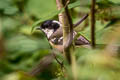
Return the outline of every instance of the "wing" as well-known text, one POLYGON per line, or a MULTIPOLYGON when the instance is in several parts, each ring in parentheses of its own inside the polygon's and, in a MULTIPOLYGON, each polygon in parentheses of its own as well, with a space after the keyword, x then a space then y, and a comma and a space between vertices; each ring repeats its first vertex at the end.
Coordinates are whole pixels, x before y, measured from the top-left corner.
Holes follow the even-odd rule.
MULTIPOLYGON (((86 45, 90 44, 90 41, 88 40, 83 36, 79 36, 75 42, 75 45, 86 45)), ((57 45, 62 45, 63 43, 63 37, 59 37, 61 38, 57 38, 51 39, 51 42, 57 45)))
POLYGON ((61 27, 53 33, 50 37, 49 39, 56 38, 56 37, 59 38, 63 36, 63 34, 62 27, 61 27))
POLYGON ((86 45, 90 44, 90 41, 85 38, 84 36, 80 35, 75 42, 75 45, 86 45))

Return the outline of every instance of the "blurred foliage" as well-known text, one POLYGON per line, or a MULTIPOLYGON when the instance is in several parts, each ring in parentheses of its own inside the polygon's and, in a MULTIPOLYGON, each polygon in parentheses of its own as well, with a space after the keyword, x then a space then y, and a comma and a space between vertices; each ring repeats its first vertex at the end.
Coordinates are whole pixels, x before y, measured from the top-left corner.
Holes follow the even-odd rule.
MULTIPOLYGON (((58 19, 57 15, 58 15, 60 11, 57 11, 55 0, 0 0, 0 44, 3 48, 4 49, 0 51, 0 80, 73 80, 74 75, 73 77, 72 73, 76 73, 77 80, 119 80, 120 78, 120 62, 119 57, 120 49, 119 51, 120 41, 120 35, 119 37, 120 31, 120 0, 96 0, 96 35, 97 49, 79 48, 75 50, 76 63, 76 67, 74 71, 72 71, 71 66, 70 66, 64 61, 65 71, 61 73, 61 69, 59 64, 54 61, 52 65, 46 70, 42 73, 38 74, 38 76, 32 77, 27 74, 35 65, 39 63, 40 59, 46 55, 49 54, 50 50, 50 46, 48 42, 43 33, 39 31, 35 31, 35 30, 31 33, 32 26, 35 25, 35 27, 41 22, 48 19, 58 19)), ((90 12, 91 3, 90 0, 72 0, 70 4, 68 5, 71 13, 72 14, 72 18, 74 23, 78 21, 83 15, 90 12)), ((80 26, 75 29, 78 33, 83 34, 89 41, 90 39, 90 16, 88 19, 83 22, 80 26)), ((65 60, 64 57, 62 57, 58 56, 58 57, 61 61, 65 60)))

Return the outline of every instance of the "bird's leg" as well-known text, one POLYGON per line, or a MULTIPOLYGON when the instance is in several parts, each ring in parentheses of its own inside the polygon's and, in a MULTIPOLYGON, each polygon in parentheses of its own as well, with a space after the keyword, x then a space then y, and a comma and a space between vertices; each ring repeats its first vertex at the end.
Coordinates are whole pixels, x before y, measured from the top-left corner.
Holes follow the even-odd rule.
POLYGON ((56 56, 57 55, 53 53, 53 55, 58 64, 60 64, 61 68, 63 68, 64 67, 63 62, 59 61, 56 56))
POLYGON ((59 61, 57 58, 56 54, 54 52, 53 55, 55 59, 60 66, 62 74, 63 72, 64 74, 64 70, 65 68, 63 62, 64 61, 59 61))

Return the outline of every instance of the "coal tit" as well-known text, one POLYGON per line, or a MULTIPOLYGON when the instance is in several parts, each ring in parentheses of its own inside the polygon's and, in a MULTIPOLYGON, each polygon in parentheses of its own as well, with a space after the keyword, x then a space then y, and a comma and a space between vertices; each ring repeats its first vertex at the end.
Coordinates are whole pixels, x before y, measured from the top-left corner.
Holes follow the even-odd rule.
MULTIPOLYGON (((53 20, 46 20, 48 21, 44 21, 41 25, 41 26, 36 29, 41 30, 45 33, 45 34, 51 46, 61 52, 63 51, 63 36, 62 27, 59 21, 53 20)), ((90 43, 85 37, 81 36, 79 36, 75 42, 75 45, 89 45, 90 43)), ((73 34, 75 37, 76 33, 75 30, 73 34)))

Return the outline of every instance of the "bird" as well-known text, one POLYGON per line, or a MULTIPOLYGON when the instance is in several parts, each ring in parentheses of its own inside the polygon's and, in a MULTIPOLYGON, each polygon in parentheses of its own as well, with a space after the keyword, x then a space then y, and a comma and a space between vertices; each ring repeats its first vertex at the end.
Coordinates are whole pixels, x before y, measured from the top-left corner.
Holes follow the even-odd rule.
MULTIPOLYGON (((40 30, 46 35, 48 41, 52 47, 53 48, 59 51, 59 52, 63 52, 63 35, 62 26, 60 22, 56 20, 47 20, 43 22, 42 22, 40 26, 35 29, 40 30)), ((90 41, 83 36, 81 35, 76 39, 75 44, 75 46, 88 45, 90 45, 90 41)), ((73 37, 76 37, 74 36, 78 34, 77 33, 75 30, 73 33, 73 37)))

